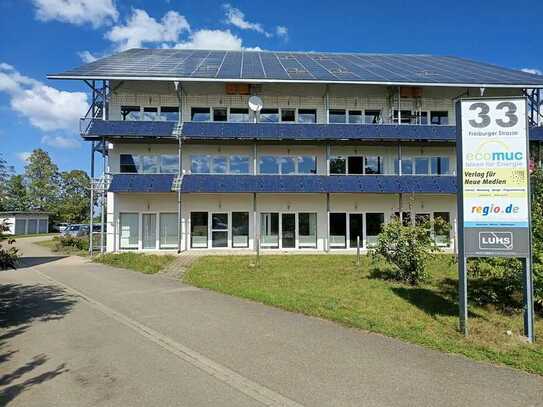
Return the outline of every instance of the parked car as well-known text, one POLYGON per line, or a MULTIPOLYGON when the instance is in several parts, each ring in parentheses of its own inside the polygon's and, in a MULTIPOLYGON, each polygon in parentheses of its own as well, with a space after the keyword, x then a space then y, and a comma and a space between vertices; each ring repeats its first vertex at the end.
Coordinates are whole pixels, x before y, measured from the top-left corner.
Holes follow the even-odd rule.
POLYGON ((70 225, 67 223, 60 223, 53 225, 52 229, 61 233, 70 225))
POLYGON ((77 237, 85 236, 89 234, 89 225, 87 224, 71 224, 73 225, 68 225, 62 233, 62 236, 66 236, 77 237))

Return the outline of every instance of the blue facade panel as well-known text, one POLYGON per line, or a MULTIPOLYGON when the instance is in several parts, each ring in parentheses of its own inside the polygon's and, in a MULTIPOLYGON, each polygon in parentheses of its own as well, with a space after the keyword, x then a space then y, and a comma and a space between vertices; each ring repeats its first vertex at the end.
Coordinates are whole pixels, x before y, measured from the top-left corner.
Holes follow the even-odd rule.
POLYGON ((172 186, 175 176, 174 174, 114 174, 108 190, 110 192, 144 192, 155 193, 172 192, 172 186))
POLYGON ((134 138, 152 138, 173 137, 173 133, 177 123, 164 121, 131 121, 93 120, 85 137, 90 139, 102 137, 113 138, 119 137, 134 138))

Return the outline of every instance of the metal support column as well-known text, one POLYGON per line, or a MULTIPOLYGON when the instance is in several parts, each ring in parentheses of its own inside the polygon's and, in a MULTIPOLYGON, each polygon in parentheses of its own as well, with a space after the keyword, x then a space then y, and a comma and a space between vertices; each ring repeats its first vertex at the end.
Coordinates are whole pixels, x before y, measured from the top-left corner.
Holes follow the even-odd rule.
MULTIPOLYGON (((100 252, 103 253, 105 252, 105 212, 107 204, 106 201, 107 194, 106 169, 107 171, 106 160, 107 154, 105 137, 102 140, 102 148, 103 170, 102 178, 103 184, 102 183, 101 206, 101 239, 100 244, 101 242, 100 252)), ((89 234, 93 234, 92 228, 89 234)))
MULTIPOLYGON (((398 175, 402 177, 402 146, 400 140, 398 143, 397 155, 398 165, 398 175)), ((399 219, 402 224, 403 224, 403 194, 399 192, 399 219)))
POLYGON ((533 275, 531 272, 531 268, 532 266, 530 257, 523 259, 524 267, 523 279, 524 293, 524 310, 523 314, 524 320, 524 333, 527 338, 529 342, 533 343, 535 338, 534 337, 534 305, 533 282, 533 275))
MULTIPOLYGON (((93 140, 91 143, 91 156, 90 179, 90 218, 89 222, 90 232, 93 228, 94 206, 94 175, 95 171, 94 162, 95 142, 93 140)), ((89 233, 89 253, 92 257, 93 253, 93 237, 92 233, 89 233)))
POLYGON ((401 119, 401 88, 402 87, 398 86, 398 124, 400 125, 402 124, 401 119))
POLYGON ((178 171, 177 178, 175 182, 175 187, 177 194, 177 253, 181 253, 182 229, 182 198, 181 194, 183 173, 182 170, 182 136, 183 116, 182 87, 179 81, 174 81, 174 85, 178 102, 178 121, 176 129, 176 133, 178 141, 178 171))

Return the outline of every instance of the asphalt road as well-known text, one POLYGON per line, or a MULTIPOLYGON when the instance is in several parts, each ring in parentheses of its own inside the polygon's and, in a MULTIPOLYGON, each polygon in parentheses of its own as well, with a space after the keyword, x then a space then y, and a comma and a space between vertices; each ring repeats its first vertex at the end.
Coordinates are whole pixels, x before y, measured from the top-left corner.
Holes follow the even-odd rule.
POLYGON ((16 271, 0 272, 0 405, 33 406, 307 406, 543 406, 543 381, 541 377, 437 352, 378 335, 345 328, 330 322, 286 312, 266 306, 195 288, 161 276, 150 276, 91 263, 78 257, 59 258, 31 242, 37 238, 24 238, 17 242, 25 257, 23 266, 16 271))

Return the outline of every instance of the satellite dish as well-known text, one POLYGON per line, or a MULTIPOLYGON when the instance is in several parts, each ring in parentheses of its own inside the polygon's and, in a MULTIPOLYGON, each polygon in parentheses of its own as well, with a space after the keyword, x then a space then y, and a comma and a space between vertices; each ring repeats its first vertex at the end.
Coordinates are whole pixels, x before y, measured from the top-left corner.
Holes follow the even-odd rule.
POLYGON ((260 112, 263 106, 263 102, 261 98, 257 96, 251 96, 248 101, 248 105, 251 111, 256 112, 260 112))

